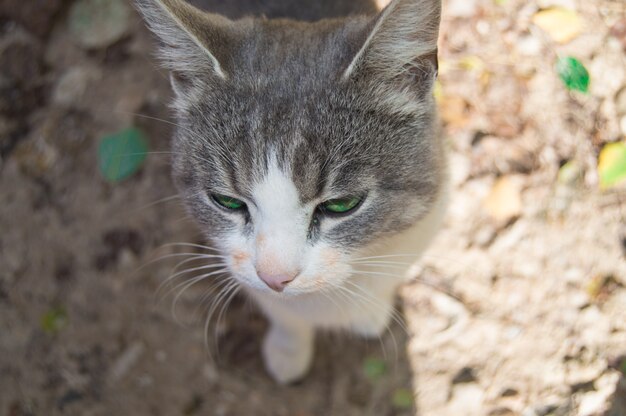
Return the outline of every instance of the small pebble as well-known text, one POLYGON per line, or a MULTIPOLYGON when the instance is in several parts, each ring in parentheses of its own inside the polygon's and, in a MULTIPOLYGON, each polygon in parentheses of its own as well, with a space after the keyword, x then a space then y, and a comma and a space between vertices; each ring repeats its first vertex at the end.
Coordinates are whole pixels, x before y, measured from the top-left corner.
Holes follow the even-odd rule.
POLYGON ((162 363, 166 361, 167 359, 167 354, 165 351, 161 350, 160 350, 156 352, 155 357, 157 361, 162 363))
POLYGON ((216 368, 213 365, 206 363, 203 368, 202 373, 209 383, 213 384, 217 382, 219 379, 219 374, 216 368))
POLYGON ((139 342, 135 342, 122 353, 113 364, 110 371, 109 376, 110 381, 116 382, 122 379, 137 362, 139 360, 145 349, 143 344, 139 342))
POLYGON ((488 416, 513 416, 516 414, 512 410, 506 407, 498 407, 489 411, 488 416))
POLYGON ((505 388, 500 394, 501 397, 510 397, 518 395, 519 393, 516 389, 512 388, 508 387, 510 388, 505 388))
POLYGON ((490 225, 488 225, 481 228, 474 234, 473 239, 474 244, 480 247, 486 247, 490 245, 496 237, 496 233, 494 227, 490 225))
POLYGON ((81 99, 82 99, 90 81, 98 78, 98 74, 95 70, 84 67, 73 67, 63 74, 55 86, 52 95, 53 102, 60 105, 69 107, 76 106, 81 99))
POLYGON ((477 377, 476 376, 473 368, 469 367, 464 367, 454 376, 452 380, 452 384, 469 383, 477 381, 477 377))

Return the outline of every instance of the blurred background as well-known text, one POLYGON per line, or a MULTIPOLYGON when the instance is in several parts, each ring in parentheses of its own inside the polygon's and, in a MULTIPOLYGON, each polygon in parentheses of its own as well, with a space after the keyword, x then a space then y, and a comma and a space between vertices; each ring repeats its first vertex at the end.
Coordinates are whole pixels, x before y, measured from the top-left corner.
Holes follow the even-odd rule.
POLYGON ((170 93, 167 76, 153 59, 154 41, 127 0, 0 0, 0 415, 410 415, 487 415, 491 416, 626 415, 626 3, 622 0, 445 0, 440 43, 440 74, 436 92, 442 123, 442 139, 449 143, 453 193, 445 228, 414 271, 415 279, 403 289, 398 305, 405 319, 379 341, 359 341, 347 335, 325 334, 319 338, 313 371, 296 386, 278 387, 264 374, 258 348, 266 322, 243 297, 216 304, 211 285, 187 287, 185 274, 162 286, 183 253, 203 252, 199 248, 167 245, 173 243, 203 243, 195 225, 186 217, 169 178, 170 93), (216 313, 205 329, 206 313, 214 304, 216 313), (111 155, 128 154, 122 161, 111 155))

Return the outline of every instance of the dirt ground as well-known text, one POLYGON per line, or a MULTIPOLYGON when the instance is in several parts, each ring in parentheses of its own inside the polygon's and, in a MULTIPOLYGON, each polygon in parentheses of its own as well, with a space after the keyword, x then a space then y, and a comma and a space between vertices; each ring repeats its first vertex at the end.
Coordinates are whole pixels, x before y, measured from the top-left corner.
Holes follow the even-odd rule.
POLYGON ((311 375, 295 386, 279 387, 263 371, 258 345, 267 323, 244 298, 236 297, 220 319, 211 322, 205 347, 206 285, 185 289, 173 309, 174 292, 158 291, 177 259, 150 261, 185 250, 166 243, 203 241, 192 221, 187 219, 169 179, 168 138, 171 118, 167 105, 170 95, 167 77, 152 59, 153 40, 133 11, 119 36, 87 45, 71 29, 71 0, 3 0, 0 9, 0 415, 406 415, 416 413, 405 393, 412 391, 420 415, 626 416, 626 193, 623 187, 599 190, 598 155, 607 143, 626 140, 626 4, 621 0, 445 0, 440 53, 440 84, 438 91, 444 139, 450 143, 453 193, 445 228, 414 271, 415 279, 403 289, 399 301, 407 329, 396 323, 380 341, 364 341, 342 334, 321 334, 311 375), (107 183, 97 169, 97 150, 100 137, 130 126, 140 127, 148 137, 151 151, 139 173, 119 183, 107 183), (556 6, 575 10, 584 25, 570 41, 560 43, 533 22, 536 11, 556 6), (568 92, 554 71, 557 56, 575 55, 590 71, 590 93, 568 92))

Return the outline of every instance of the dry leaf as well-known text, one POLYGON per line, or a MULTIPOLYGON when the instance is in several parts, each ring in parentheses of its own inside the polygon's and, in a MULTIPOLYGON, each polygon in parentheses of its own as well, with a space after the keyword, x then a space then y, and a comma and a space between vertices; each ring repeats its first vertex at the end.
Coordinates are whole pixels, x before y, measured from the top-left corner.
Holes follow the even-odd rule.
POLYGON ((438 100, 440 116, 445 123, 452 127, 464 127, 469 121, 469 105, 462 97, 456 96, 449 96, 442 93, 438 100))
POLYGON ((489 194, 484 201, 484 207, 491 217, 500 222, 507 222, 519 216, 522 210, 521 189, 522 187, 519 178, 512 176, 501 176, 494 184, 489 194))
POLYGON ((458 60, 458 64, 461 68, 466 70, 482 72, 485 68, 485 63, 477 56, 471 55, 467 55, 458 60))
POLYGON ((533 23, 538 26, 549 34, 551 38, 560 43, 567 43, 579 35, 583 29, 583 19, 578 15, 576 11, 560 7, 555 7, 543 10, 536 13, 533 17, 533 23))

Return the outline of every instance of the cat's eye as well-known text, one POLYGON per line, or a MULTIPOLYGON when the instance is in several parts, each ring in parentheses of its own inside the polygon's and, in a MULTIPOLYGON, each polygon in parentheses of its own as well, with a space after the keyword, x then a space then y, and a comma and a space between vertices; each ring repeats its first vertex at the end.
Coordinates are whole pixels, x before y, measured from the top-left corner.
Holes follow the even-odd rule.
POLYGON ((227 209, 234 210, 239 210, 243 209, 247 206, 244 202, 233 197, 217 194, 212 194, 211 196, 214 201, 219 205, 227 209))
POLYGON ((331 199, 322 203, 320 206, 323 211, 336 214, 344 214, 349 212, 355 209, 361 202, 362 198, 358 197, 347 197, 343 198, 331 199))

